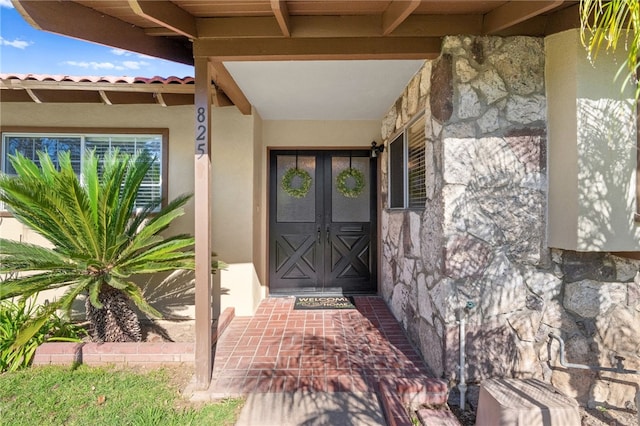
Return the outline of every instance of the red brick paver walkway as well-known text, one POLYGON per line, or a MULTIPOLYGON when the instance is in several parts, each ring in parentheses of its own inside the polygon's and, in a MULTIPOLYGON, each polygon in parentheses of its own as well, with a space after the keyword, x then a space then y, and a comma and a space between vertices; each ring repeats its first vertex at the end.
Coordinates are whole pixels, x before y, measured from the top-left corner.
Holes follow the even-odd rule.
POLYGON ((220 395, 246 394, 253 392, 287 392, 296 391, 345 392, 376 392, 381 378, 423 378, 433 377, 407 339, 401 327, 391 314, 383 300, 378 297, 355 297, 357 310, 293 310, 294 298, 265 298, 253 317, 236 317, 231 323, 219 340, 216 348, 213 377, 209 393, 220 395))

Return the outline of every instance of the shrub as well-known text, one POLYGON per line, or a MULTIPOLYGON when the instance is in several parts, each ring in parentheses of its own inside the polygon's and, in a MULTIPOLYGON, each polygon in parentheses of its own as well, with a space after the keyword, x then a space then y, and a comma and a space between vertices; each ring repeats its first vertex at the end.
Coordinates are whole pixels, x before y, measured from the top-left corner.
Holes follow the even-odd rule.
POLYGON ((37 306, 30 300, 22 299, 16 303, 10 300, 0 301, 0 372, 9 371, 14 371, 29 365, 38 346, 47 341, 80 341, 82 336, 86 333, 83 328, 66 321, 56 313, 51 314, 43 324, 28 341, 22 344, 15 341, 22 329, 33 322, 33 319, 39 317, 45 308, 44 306, 37 306))

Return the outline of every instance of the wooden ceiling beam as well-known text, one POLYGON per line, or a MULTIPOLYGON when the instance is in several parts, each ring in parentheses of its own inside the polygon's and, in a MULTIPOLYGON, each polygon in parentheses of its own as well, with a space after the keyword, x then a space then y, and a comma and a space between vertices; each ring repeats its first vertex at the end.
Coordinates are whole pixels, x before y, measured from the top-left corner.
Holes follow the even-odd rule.
POLYGON ((560 6, 565 0, 547 0, 545 1, 510 1, 500 6, 488 13, 484 17, 483 30, 483 34, 495 34, 501 31, 560 6))
POLYGON ((381 18, 379 14, 374 16, 292 16, 292 20, 293 30, 292 37, 297 38, 338 37, 376 37, 381 36, 381 18))
POLYGON ((163 107, 167 107, 167 104, 164 99, 163 94, 158 92, 159 93, 153 93, 153 96, 156 101, 157 104, 163 107))
POLYGON ((125 22, 74 2, 64 1, 14 0, 13 4, 22 16, 36 28, 55 33, 148 55, 189 65, 193 65, 193 55, 189 44, 162 37, 154 37, 146 35, 143 29, 131 25, 125 22))
POLYGON ((561 32, 570 29, 580 27, 580 5, 576 3, 576 5, 565 8, 549 15, 545 29, 547 34, 551 34, 561 32))
MULTIPOLYGON (((379 14, 369 16, 290 16, 291 32, 291 38, 335 38, 382 37, 382 19, 379 14)), ((387 37, 391 38, 402 37, 438 37, 448 34, 456 33, 465 34, 480 34, 482 30, 483 16, 479 14, 467 15, 412 15, 408 17, 387 37)), ((227 18, 201 18, 197 20, 199 39, 228 38, 273 38, 284 37, 280 28, 272 17, 229 17, 227 18)), ((153 32, 162 35, 162 29, 149 29, 147 33, 153 32)))
POLYGON ((213 104, 217 107, 234 106, 234 104, 233 103, 223 91, 216 87, 213 93, 213 104))
POLYGON ((483 20, 483 16, 478 14, 471 14, 467 15, 411 15, 388 37, 437 37, 449 34, 480 34, 482 30, 483 20))
POLYGON ((271 0, 271 7, 273 11, 278 24, 282 32, 285 37, 291 37, 290 24, 290 19, 287 5, 285 0, 271 0))
POLYGON ((98 90, 100 97, 105 105, 113 105, 112 101, 109 98, 104 90, 98 90))
POLYGON ((420 4, 422 0, 413 0, 409 1, 403 0, 392 0, 382 16, 382 35, 390 35, 395 29, 407 19, 420 4))
MULTIPOLYGON (((212 76, 217 88, 221 89, 224 93, 238 109, 243 115, 251 115, 251 105, 242 91, 224 65, 218 61, 211 61, 210 65, 212 69, 212 76)), ((214 103, 215 101, 215 95, 214 97, 214 103)))
POLYGON ((194 16, 174 4, 174 3, 165 1, 137 0, 128 0, 129 6, 135 14, 185 37, 192 39, 197 38, 197 30, 194 16))
POLYGON ((42 101, 31 89, 25 89, 30 98, 36 103, 41 105, 42 101))
POLYGON ((201 18, 197 19, 197 23, 199 39, 214 38, 234 38, 238 37, 249 38, 272 37, 283 37, 282 32, 277 22, 271 17, 242 17, 238 18, 201 18))
POLYGON ((149 36, 162 37, 169 37, 174 36, 176 35, 175 31, 169 29, 165 27, 152 27, 148 28, 144 29, 145 34, 149 36))
POLYGON ((219 62, 230 61, 302 60, 397 59, 430 59, 438 57, 440 53, 441 41, 440 37, 363 37, 361 38, 311 38, 307 39, 291 38, 247 39, 200 39, 194 41, 194 56, 199 57, 210 57, 219 62))

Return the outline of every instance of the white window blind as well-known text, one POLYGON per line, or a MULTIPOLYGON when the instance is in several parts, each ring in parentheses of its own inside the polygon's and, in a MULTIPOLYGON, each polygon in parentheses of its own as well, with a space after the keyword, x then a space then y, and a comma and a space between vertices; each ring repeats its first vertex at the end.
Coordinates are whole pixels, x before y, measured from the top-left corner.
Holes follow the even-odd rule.
POLYGON ((425 133, 425 119, 424 115, 409 127, 407 133, 407 150, 408 154, 407 163, 407 170, 408 208, 424 208, 426 200, 426 174, 425 151, 426 138, 425 133))
MULTIPOLYGON (((18 152, 39 164, 37 152, 42 151, 48 154, 56 165, 59 152, 67 151, 71 152, 71 159, 74 170, 81 177, 84 157, 83 153, 87 150, 94 150, 98 159, 103 158, 106 153, 117 148, 121 152, 131 154, 143 151, 147 152, 155 160, 147 174, 140 188, 135 204, 136 208, 145 206, 151 202, 157 202, 162 199, 163 189, 163 148, 163 134, 117 134, 109 135, 87 134, 67 135, 63 134, 19 133, 2 133, 2 159, 1 163, 2 171, 9 174, 15 174, 8 157, 18 152)), ((99 174, 102 168, 99 162, 99 174)), ((3 211, 5 206, 0 206, 3 211)))

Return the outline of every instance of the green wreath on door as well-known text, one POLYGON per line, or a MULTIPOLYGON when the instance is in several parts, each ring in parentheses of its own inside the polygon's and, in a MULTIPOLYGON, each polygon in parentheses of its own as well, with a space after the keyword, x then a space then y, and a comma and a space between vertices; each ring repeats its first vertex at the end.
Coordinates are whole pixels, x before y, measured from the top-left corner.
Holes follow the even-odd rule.
POLYGON ((358 198, 363 191, 365 186, 365 176, 361 171, 355 168, 349 167, 338 174, 336 178, 336 187, 339 193, 348 198, 358 198), (352 180, 351 184, 348 183, 352 180))
POLYGON ((312 177, 307 171, 296 167, 292 167, 287 170, 282 178, 281 187, 289 196, 296 198, 304 198, 310 190, 312 183, 312 177), (293 182, 296 177, 298 177, 300 182, 298 186, 294 187, 293 182))

